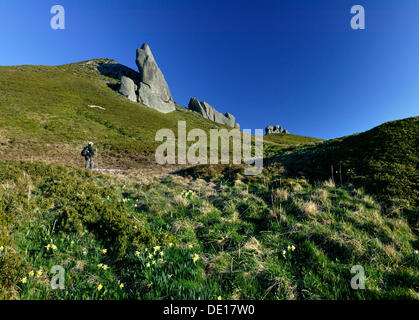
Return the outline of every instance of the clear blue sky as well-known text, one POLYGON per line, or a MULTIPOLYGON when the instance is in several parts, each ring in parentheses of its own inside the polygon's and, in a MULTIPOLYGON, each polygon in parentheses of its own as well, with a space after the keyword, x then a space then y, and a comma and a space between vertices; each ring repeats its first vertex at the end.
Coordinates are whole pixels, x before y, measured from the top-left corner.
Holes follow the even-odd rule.
POLYGON ((170 0, 137 1, 109 0, 46 0, 32 1, 0 0, 0 65, 40 64, 55 65, 97 58, 112 58, 135 69, 135 49, 145 42, 149 44, 168 82, 174 98, 180 105, 187 106, 190 97, 194 96, 211 104, 222 112, 229 112, 235 115, 243 128, 263 128, 267 125, 279 124, 296 134, 326 138, 338 137, 366 130, 386 121, 419 115, 419 1, 413 0, 283 0, 234 1, 170 0), (366 30, 353 31, 350 27, 350 8, 357 4, 364 5, 366 12, 366 30), (66 11, 66 30, 52 30, 50 26, 50 8, 55 4, 63 5, 66 11))

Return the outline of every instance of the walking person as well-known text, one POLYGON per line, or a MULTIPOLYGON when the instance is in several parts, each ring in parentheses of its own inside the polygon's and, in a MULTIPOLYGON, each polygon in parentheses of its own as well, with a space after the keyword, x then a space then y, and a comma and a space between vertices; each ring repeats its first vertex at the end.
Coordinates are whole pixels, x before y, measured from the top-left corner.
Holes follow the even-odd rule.
POLYGON ((88 168, 93 169, 94 165, 93 158, 96 151, 93 147, 93 142, 88 142, 88 145, 82 149, 81 155, 85 157, 85 168, 88 169, 88 168))

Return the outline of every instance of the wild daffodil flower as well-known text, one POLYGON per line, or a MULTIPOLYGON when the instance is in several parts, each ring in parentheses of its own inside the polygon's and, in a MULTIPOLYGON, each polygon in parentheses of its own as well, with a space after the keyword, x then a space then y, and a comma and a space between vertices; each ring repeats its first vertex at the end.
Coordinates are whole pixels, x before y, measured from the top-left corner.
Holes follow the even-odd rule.
POLYGON ((119 288, 122 288, 120 289, 124 288, 124 284, 122 282, 119 286, 119 288))
POLYGON ((51 245, 49 244, 43 247, 45 247, 48 251, 51 247, 51 245))
POLYGON ((174 274, 170 274, 169 276, 168 274, 168 279, 172 279, 173 275, 174 274))
POLYGON ((223 297, 219 296, 218 295, 217 300, 222 300, 222 298, 223 297))
POLYGON ((149 259, 153 258, 153 254, 149 254, 148 257, 149 259))
POLYGON ((98 268, 102 268, 103 266, 103 264, 98 264, 98 266, 97 264, 98 268))
POLYGON ((107 253, 107 249, 102 249, 100 250, 102 254, 106 254, 107 253))
POLYGON ((35 276, 34 275, 34 271, 30 271, 28 275, 31 277, 35 276))
POLYGON ((148 262, 146 265, 146 267, 150 267, 150 263, 148 262))
POLYGON ((103 269, 106 270, 108 269, 108 267, 105 263, 105 265, 103 265, 103 269))
POLYGON ((53 244, 52 243, 51 248, 54 250, 58 249, 57 248, 57 246, 53 244))
POLYGON ((164 256, 164 252, 162 252, 164 251, 160 252, 160 256, 164 257, 162 256, 164 256))
POLYGON ((293 245, 291 247, 292 252, 293 251, 297 248, 293 245))
POLYGON ((155 264, 155 260, 153 260, 152 263, 153 266, 155 264))
POLYGON ((171 241, 169 244, 169 247, 172 247, 173 245, 173 243, 171 241))
POLYGON ((161 263, 165 261, 164 260, 160 258, 157 260, 161 263))
POLYGON ((419 254, 419 251, 417 250, 415 250, 415 254, 419 254))
POLYGON ((21 279, 21 283, 25 284, 26 282, 27 284, 27 277, 24 277, 21 279))
POLYGON ((135 256, 139 256, 140 254, 139 250, 138 252, 137 250, 135 253, 135 256))
POLYGON ((87 255, 87 250, 85 248, 82 252, 83 255, 87 255))
POLYGON ((0 246, 0 251, 1 253, 4 249, 4 246, 0 246))
POLYGON ((97 290, 100 291, 103 289, 103 285, 101 284, 100 283, 97 287, 97 290))
POLYGON ((43 272, 41 269, 39 270, 37 270, 36 273, 37 277, 38 277, 42 276, 43 272))
POLYGON ((188 248, 192 249, 190 248, 193 248, 193 246, 194 245, 190 244, 189 243, 188 248))
POLYGON ((73 241, 71 241, 70 245, 74 245, 76 243, 73 241))
POLYGON ((286 251, 284 249, 282 252, 283 257, 284 256, 286 255, 286 251))

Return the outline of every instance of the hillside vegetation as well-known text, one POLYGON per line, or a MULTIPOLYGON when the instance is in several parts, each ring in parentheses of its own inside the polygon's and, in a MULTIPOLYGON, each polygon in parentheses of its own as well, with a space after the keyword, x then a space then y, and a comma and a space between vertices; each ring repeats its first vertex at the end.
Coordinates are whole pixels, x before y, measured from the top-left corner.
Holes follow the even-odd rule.
POLYGON ((1 298, 34 299, 338 299, 417 298, 419 256, 414 249, 417 239, 403 218, 384 216, 378 203, 361 188, 346 186, 337 187, 330 181, 312 184, 302 179, 282 179, 266 174, 248 180, 239 176, 207 183, 203 180, 170 176, 145 184, 138 183, 134 176, 121 175, 109 177, 53 164, 2 161, 0 165, 0 294, 1 298), (350 285, 352 265, 364 266, 367 277, 365 290, 352 290, 350 285), (49 272, 55 264, 65 268, 65 290, 51 290, 49 272))
MULTIPOLYGON (((418 117, 389 122, 363 133, 328 141, 293 135, 270 135, 266 137, 264 167, 262 174, 257 176, 243 176, 243 165, 202 165, 184 168, 170 174, 155 175, 139 165, 150 160, 157 144, 154 140, 157 129, 168 128, 177 132, 177 120, 186 120, 188 127, 208 129, 221 127, 183 108, 169 114, 163 114, 141 105, 130 102, 110 89, 115 83, 115 79, 103 77, 96 68, 107 59, 80 63, 54 67, 34 66, 0 67, 0 255, 0 299, 418 299, 419 278, 418 229, 418 117), (99 148, 99 164, 130 169, 104 174, 80 169, 80 150, 87 140, 93 140, 99 148), (365 290, 352 290, 351 285, 351 268, 356 265, 363 266, 366 277, 365 290), (65 269, 65 289, 53 290, 50 284, 52 267, 59 265, 65 269)), ((153 164, 152 169, 156 171, 161 167, 153 164)))
POLYGON ((98 59, 86 62, 57 66, 22 66, 0 67, 0 159, 34 159, 56 161, 58 158, 61 163, 76 165, 80 163, 80 150, 87 141, 94 141, 100 152, 100 160, 104 166, 118 165, 124 167, 132 167, 154 155, 154 150, 161 143, 154 140, 157 130, 164 128, 171 129, 177 136, 178 120, 187 121, 187 128, 200 128, 206 131, 212 128, 220 128, 221 126, 183 108, 169 114, 163 114, 140 104, 131 102, 109 88, 117 80, 101 75, 96 66, 107 61, 98 59), (89 105, 98 106, 106 109, 90 108, 89 105))

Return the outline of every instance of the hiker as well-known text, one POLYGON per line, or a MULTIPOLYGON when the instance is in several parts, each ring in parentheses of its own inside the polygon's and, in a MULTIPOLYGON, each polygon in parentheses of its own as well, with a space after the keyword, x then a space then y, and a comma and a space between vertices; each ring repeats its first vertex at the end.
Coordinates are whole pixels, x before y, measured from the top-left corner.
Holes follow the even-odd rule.
POLYGON ((93 169, 94 164, 93 159, 96 150, 94 149, 93 148, 93 142, 88 142, 88 146, 84 147, 81 153, 82 156, 84 156, 86 161, 85 166, 86 170, 88 168, 93 169))

